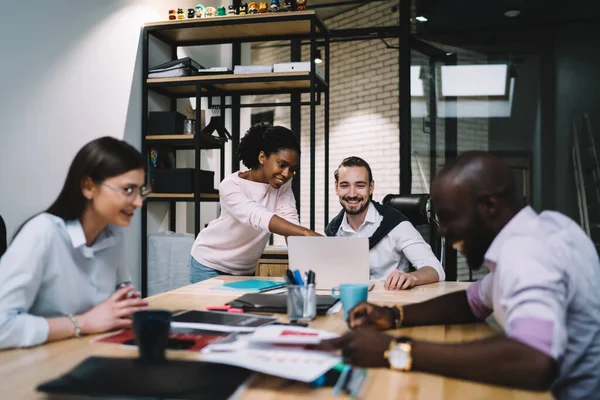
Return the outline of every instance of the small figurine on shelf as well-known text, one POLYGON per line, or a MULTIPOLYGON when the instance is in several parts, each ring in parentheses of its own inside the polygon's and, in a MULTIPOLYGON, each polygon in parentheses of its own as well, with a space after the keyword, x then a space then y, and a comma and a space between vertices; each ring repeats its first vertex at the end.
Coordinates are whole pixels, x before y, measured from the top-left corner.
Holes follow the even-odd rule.
POLYGON ((229 5, 227 11, 227 13, 229 16, 236 15, 236 10, 234 6, 233 5, 229 5))
POLYGON ((239 6, 237 14, 240 15, 246 15, 248 11, 248 5, 247 3, 243 3, 239 6))
POLYGON ((190 19, 195 17, 195 9, 193 8, 189 8, 187 11, 187 18, 190 19))
POLYGON ((206 7, 206 17, 215 17, 217 12, 215 7, 209 6, 211 7, 206 7))
POLYGON ((219 5, 221 6, 218 6, 216 16, 225 16, 227 15, 225 7, 223 5, 219 5))
POLYGON ((199 4, 195 6, 195 12, 196 18, 204 18, 205 16, 206 9, 204 8, 206 7, 201 4, 199 4))
POLYGON ((177 18, 176 14, 176 10, 174 9, 170 9, 169 12, 169 20, 176 20, 177 18))
POLYGON ((297 0, 296 3, 296 10, 299 11, 305 11, 307 6, 307 0, 297 0))
POLYGON ((281 6, 280 5, 280 1, 278 0, 271 0, 270 4, 270 8, 271 12, 279 12, 281 6))
POLYGON ((184 12, 182 8, 178 8, 177 11, 177 17, 178 21, 180 19, 184 19, 184 12))
POLYGON ((258 4, 255 2, 250 2, 248 5, 248 14, 258 14, 259 12, 258 8, 258 4))
POLYGON ((259 13, 267 13, 268 11, 268 6, 266 2, 260 2, 259 9, 259 13))
POLYGON ((292 11, 293 9, 293 7, 292 0, 284 0, 284 7, 285 11, 292 11))

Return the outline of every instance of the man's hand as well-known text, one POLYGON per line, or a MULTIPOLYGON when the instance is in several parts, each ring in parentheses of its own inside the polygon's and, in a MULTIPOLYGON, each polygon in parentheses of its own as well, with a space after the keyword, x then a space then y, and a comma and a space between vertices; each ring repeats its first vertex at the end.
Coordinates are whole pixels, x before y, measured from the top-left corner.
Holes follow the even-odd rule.
POLYGON ((393 313, 390 309, 365 302, 361 302, 349 312, 348 323, 349 327, 353 329, 370 326, 371 327, 382 330, 390 329, 394 327, 394 317, 393 313))
POLYGON ((403 290, 412 288, 416 285, 417 279, 412 275, 401 270, 395 270, 390 273, 386 279, 384 286, 385 290, 403 290))
POLYGON ((124 328, 132 326, 130 317, 133 312, 147 309, 148 303, 144 300, 140 299, 135 292, 135 289, 131 286, 127 286, 119 289, 108 299, 81 316, 77 317, 80 322, 82 333, 86 334, 99 333, 118 328, 124 328), (130 295, 133 290, 134 295, 130 295))
POLYGON ((384 353, 389 347, 393 337, 371 329, 360 329, 362 330, 353 331, 341 337, 323 341, 318 345, 310 348, 318 350, 331 351, 341 349, 344 361, 353 365, 361 367, 388 367, 390 363, 384 358, 384 353))

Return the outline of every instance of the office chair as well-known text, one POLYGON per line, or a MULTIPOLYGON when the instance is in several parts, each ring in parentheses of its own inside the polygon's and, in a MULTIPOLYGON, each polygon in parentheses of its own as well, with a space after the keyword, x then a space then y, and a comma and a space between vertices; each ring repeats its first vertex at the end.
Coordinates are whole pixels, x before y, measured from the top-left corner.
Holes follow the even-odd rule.
POLYGON ((7 248, 7 236, 6 225, 1 215, 0 218, 0 256, 1 258, 7 248))
POLYGON ((389 194, 384 197, 382 203, 387 205, 399 211, 406 216, 413 226, 425 225, 429 225, 429 243, 436 257, 444 264, 444 240, 437 235, 437 226, 439 225, 436 218, 430 194, 417 194, 403 195, 389 194))

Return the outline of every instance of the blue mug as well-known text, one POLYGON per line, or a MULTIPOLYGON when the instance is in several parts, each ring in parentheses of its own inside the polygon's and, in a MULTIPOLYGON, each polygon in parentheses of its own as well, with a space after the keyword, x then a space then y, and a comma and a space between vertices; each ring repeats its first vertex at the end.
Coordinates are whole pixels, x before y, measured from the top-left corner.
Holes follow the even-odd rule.
POLYGON ((342 284, 331 289, 331 296, 341 300, 342 305, 344 313, 344 319, 347 320, 348 318, 348 312, 354 307, 361 302, 366 301, 368 296, 368 290, 369 286, 366 284, 342 284), (340 294, 335 294, 337 290, 340 294))

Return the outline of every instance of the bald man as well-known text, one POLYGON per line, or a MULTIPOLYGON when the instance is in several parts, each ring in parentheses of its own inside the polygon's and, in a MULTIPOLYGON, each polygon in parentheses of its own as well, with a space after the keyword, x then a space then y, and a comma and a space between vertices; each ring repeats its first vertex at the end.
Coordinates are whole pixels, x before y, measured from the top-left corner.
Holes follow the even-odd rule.
POLYGON ((349 313, 350 328, 359 328, 340 338, 322 342, 320 349, 342 349, 345 357, 355 365, 373 367, 389 367, 404 371, 420 371, 458 378, 531 390, 552 390, 554 397, 562 399, 600 399, 600 260, 593 244, 576 223, 558 212, 545 212, 538 214, 530 207, 523 208, 516 196, 515 181, 509 168, 498 158, 483 152, 469 152, 458 157, 455 162, 443 169, 434 182, 432 194, 440 224, 439 232, 466 256, 469 267, 475 269, 485 266, 490 272, 466 290, 449 294, 421 303, 392 308, 362 302, 349 313), (420 325, 459 324, 482 321, 492 313, 503 330, 502 334, 486 339, 462 344, 437 344, 414 340, 408 337, 394 338, 369 327, 381 330, 420 325))

